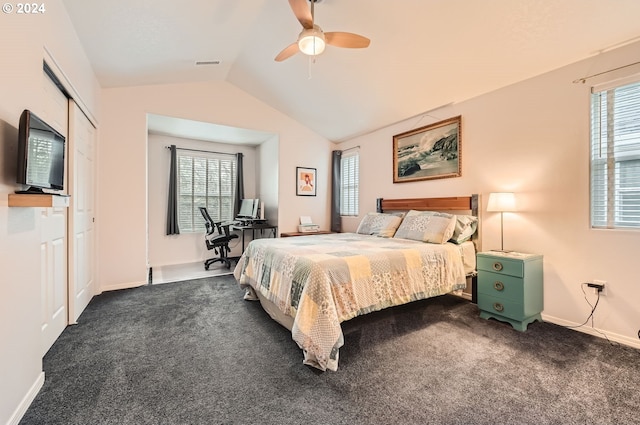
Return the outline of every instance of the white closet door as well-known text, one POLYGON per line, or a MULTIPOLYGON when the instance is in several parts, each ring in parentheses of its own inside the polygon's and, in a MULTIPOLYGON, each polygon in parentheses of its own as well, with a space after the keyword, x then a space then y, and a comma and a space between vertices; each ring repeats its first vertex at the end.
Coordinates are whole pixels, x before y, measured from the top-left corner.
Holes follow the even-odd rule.
MULTIPOLYGON (((40 208, 39 213, 41 236, 40 262, 41 278, 41 324, 42 335, 41 346, 43 357, 67 325, 67 286, 68 282, 67 255, 67 208, 40 208)), ((41 109, 32 111, 66 137, 67 132, 68 108, 67 98, 50 79, 43 72, 43 103, 41 109)))
POLYGON ((95 233, 94 227, 95 207, 95 182, 94 178, 96 142, 96 130, 74 101, 71 99, 69 111, 70 123, 69 137, 71 141, 70 146, 69 165, 70 175, 70 218, 69 222, 71 231, 70 247, 69 312, 69 323, 76 323, 80 315, 86 307, 95 293, 94 279, 95 233))

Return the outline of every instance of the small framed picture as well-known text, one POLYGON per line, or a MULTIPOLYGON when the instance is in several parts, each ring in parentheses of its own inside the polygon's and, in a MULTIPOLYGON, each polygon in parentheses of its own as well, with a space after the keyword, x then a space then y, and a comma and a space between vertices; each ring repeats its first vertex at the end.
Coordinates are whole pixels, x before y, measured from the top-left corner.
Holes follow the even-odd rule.
POLYGON ((316 196, 316 168, 296 167, 296 196, 316 196))

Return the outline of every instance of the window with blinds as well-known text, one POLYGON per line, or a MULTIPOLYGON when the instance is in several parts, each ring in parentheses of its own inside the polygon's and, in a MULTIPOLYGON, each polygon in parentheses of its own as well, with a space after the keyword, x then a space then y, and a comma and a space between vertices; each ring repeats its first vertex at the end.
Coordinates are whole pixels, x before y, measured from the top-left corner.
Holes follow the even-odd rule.
POLYGON ((178 175, 178 222, 181 232, 196 232, 205 231, 205 224, 198 207, 205 206, 214 221, 224 221, 233 219, 237 166, 235 156, 203 153, 183 153, 179 151, 177 155, 178 175))
POLYGON ((591 226, 595 228, 640 228, 640 81, 615 86, 593 89, 591 107, 591 226))
POLYGON ((358 150, 344 153, 341 158, 341 165, 340 200, 340 214, 343 216, 357 216, 359 213, 359 154, 358 150))

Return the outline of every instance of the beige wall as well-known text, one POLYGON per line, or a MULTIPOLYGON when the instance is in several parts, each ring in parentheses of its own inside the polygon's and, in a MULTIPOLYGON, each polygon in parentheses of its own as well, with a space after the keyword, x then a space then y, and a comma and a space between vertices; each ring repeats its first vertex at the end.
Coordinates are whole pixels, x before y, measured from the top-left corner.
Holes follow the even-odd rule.
MULTIPOLYGON (((607 295, 601 299, 595 314, 595 327, 613 339, 640 347, 637 334, 640 327, 640 289, 635 268, 640 244, 640 231, 592 230, 589 224, 589 118, 590 86, 571 83, 578 78, 635 62, 640 55, 640 42, 520 83, 414 118, 340 144, 342 150, 360 144, 361 216, 374 209, 376 197, 394 198, 469 195, 476 192, 482 195, 482 246, 484 250, 500 248, 500 215, 485 211, 488 194, 495 191, 515 191, 522 212, 504 214, 505 249, 544 254, 544 319, 558 324, 575 325, 584 322, 590 311, 581 290, 581 283, 598 279, 607 281, 607 295), (392 135, 462 114, 462 178, 392 184, 392 135)), ((360 218, 344 219, 344 230, 355 230, 360 218)), ((580 328, 587 332, 597 334, 588 328, 580 328)))
POLYGON ((269 222, 278 223, 279 211, 279 186, 278 182, 279 172, 279 138, 275 136, 270 139, 262 143, 257 149, 257 161, 258 191, 257 195, 265 205, 265 211, 264 216, 269 222))
POLYGON ((43 106, 43 62, 46 48, 64 73, 60 78, 70 80, 80 96, 79 102, 88 106, 91 114, 96 115, 99 90, 96 79, 60 1, 51 0, 46 2, 46 13, 41 15, 19 15, 2 13, 0 17, 0 129, 0 253, 0 334, 0 425, 16 421, 27 407, 43 379, 41 350, 40 265, 40 243, 39 208, 9 208, 7 204, 8 194, 20 188, 16 183, 17 132, 19 117, 23 109, 30 109, 37 113, 43 106))
MULTIPOLYGON (((164 135, 149 134, 148 143, 148 200, 149 210, 148 215, 149 237, 148 243, 149 265, 153 267, 176 264, 182 264, 203 261, 216 255, 212 251, 208 251, 204 243, 203 232, 189 233, 182 232, 182 234, 166 236, 167 199, 170 153, 166 146, 175 145, 182 148, 205 150, 227 153, 243 153, 244 182, 245 198, 256 198, 257 179, 256 172, 256 147, 234 145, 178 138, 164 135)), ((229 244, 232 248, 231 256, 240 255, 242 250, 237 240, 229 244)))
MULTIPOLYGON (((273 133, 278 135, 278 141, 267 144, 260 155, 274 158, 265 149, 278 149, 277 163, 259 164, 262 172, 278 173, 277 178, 270 178, 268 182, 279 184, 277 217, 273 217, 282 230, 295 230, 299 215, 312 214, 321 224, 328 223, 329 206, 327 192, 329 177, 329 154, 331 143, 293 120, 226 82, 201 83, 107 89, 103 90, 100 141, 99 150, 98 191, 100 195, 98 210, 100 231, 99 246, 100 258, 98 282, 102 290, 122 288, 145 284, 147 280, 147 113, 151 113, 273 133), (295 166, 316 167, 323 186, 317 197, 295 197, 295 166)), ((267 190, 259 187, 259 193, 267 190)))

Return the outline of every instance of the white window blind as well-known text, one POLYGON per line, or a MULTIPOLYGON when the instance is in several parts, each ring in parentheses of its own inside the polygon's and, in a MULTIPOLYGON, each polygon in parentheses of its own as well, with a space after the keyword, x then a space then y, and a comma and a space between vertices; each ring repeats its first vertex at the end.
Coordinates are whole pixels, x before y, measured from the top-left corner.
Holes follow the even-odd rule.
POLYGON ((340 206, 340 214, 343 216, 357 216, 359 213, 359 154, 358 149, 344 153, 341 158, 341 181, 340 185, 341 189, 340 197, 341 201, 340 206))
POLYGON ((591 226, 595 228, 640 228, 640 80, 633 83, 593 90, 591 106, 591 226))
POLYGON ((177 157, 178 173, 178 222, 181 232, 197 232, 205 230, 204 220, 199 210, 201 206, 205 206, 214 221, 224 221, 233 219, 237 164, 234 156, 209 153, 183 153, 178 151, 177 157))

